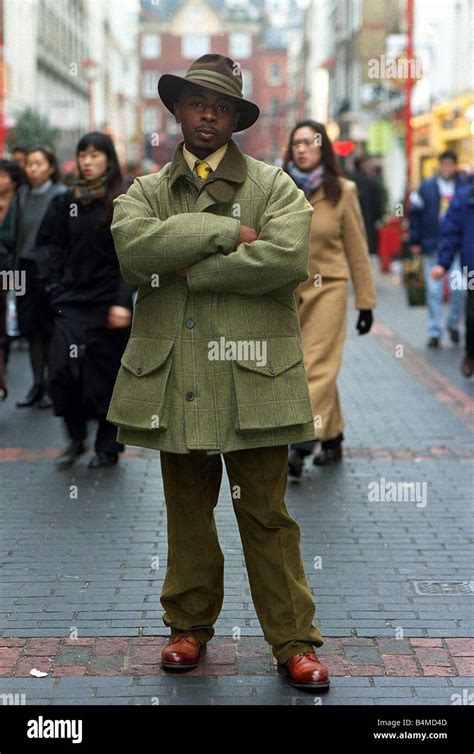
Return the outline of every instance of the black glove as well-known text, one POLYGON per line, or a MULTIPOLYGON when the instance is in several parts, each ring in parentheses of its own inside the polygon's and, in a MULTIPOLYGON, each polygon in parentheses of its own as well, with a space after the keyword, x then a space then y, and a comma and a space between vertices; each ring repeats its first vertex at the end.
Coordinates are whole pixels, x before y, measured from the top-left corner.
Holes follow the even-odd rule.
POLYGON ((373 322, 372 310, 360 310, 358 320, 355 328, 359 331, 359 335, 367 334, 370 330, 373 322))

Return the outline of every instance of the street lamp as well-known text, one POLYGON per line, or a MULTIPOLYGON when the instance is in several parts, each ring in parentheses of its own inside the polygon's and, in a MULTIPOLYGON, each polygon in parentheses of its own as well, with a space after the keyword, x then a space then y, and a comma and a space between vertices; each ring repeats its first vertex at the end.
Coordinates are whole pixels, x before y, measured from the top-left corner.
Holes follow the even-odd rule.
POLYGON ((88 107, 89 127, 89 131, 94 131, 95 128, 94 123, 94 115, 93 108, 94 110, 93 93, 93 84, 97 78, 98 66, 99 64, 94 59, 86 59, 81 63, 87 83, 88 89, 88 107))

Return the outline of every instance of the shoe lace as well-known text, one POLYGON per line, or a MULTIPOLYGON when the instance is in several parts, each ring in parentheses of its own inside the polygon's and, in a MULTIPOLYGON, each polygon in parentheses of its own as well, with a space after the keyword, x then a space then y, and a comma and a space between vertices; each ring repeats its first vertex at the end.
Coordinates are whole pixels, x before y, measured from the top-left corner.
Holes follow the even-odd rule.
POLYGON ((174 634, 170 639, 169 643, 175 643, 177 640, 182 639, 188 639, 190 638, 188 634, 174 634))

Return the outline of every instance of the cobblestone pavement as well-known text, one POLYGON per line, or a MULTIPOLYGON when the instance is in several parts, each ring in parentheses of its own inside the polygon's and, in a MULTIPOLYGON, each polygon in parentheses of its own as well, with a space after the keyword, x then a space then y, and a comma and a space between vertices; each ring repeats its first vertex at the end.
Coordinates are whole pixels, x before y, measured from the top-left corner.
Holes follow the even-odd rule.
MULTIPOLYGON (((447 342, 436 352, 426 349, 426 309, 408 307, 396 273, 377 277, 379 305, 372 334, 361 338, 354 331, 356 317, 353 308, 339 386, 346 422, 345 460, 338 467, 316 468, 308 461, 301 482, 288 484, 287 507, 300 524, 303 560, 317 606, 316 621, 326 640, 318 654, 330 666, 331 690, 316 700, 323 704, 426 704, 444 705, 473 703, 474 658, 472 536, 473 381, 464 380, 458 371, 463 348, 447 342)), ((223 483, 216 519, 225 559, 225 602, 202 666, 182 676, 161 670, 159 654, 169 632, 161 620, 160 592, 166 566, 166 521, 158 453, 130 446, 117 468, 99 472, 86 469, 87 455, 71 472, 56 472, 52 462, 65 442, 60 420, 48 410, 14 408, 14 402, 30 386, 27 353, 15 349, 9 367, 10 398, 0 408, 0 582, 0 692, 5 703, 48 704, 315 704, 315 695, 295 689, 277 673, 270 646, 265 642, 252 603, 240 541, 227 485, 223 483), (44 679, 29 676, 32 668, 49 673, 44 679)))

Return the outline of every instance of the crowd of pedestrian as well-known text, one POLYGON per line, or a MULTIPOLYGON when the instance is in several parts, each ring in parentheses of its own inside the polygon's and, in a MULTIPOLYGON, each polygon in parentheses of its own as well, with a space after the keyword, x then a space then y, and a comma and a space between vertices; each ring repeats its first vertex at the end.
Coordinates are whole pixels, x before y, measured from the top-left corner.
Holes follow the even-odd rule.
MULTIPOLYGON (((114 198, 126 190, 113 143, 107 135, 93 131, 81 138, 76 148, 77 178, 68 186, 61 181, 56 156, 49 147, 42 145, 13 149, 12 159, 0 161, 0 249, 2 270, 13 274, 4 278, 15 291, 16 313, 19 332, 27 340, 31 369, 31 386, 25 396, 16 401, 17 408, 53 408, 54 414, 62 417, 69 443, 55 462, 59 469, 69 468, 84 451, 88 420, 97 419, 95 453, 89 464, 91 468, 111 466, 116 463, 124 445, 116 442, 116 427, 105 419, 121 357, 130 333, 134 289, 126 284, 121 275, 110 230, 114 198)), ((0 292, 0 387, 4 400, 8 394, 5 371, 9 340, 6 333, 6 285, 0 292)))
MULTIPOLYGON (((213 513, 219 497, 223 461, 229 476, 255 610, 279 666, 297 688, 328 689, 330 672, 313 651, 324 639, 313 621, 315 605, 301 560, 299 526, 288 512, 284 499, 288 477, 301 478, 305 456, 312 454, 317 467, 338 463, 343 459, 344 422, 337 385, 346 335, 350 280, 354 287, 358 334, 370 333, 376 297, 370 254, 376 251, 378 226, 385 211, 386 197, 371 160, 361 155, 353 173, 343 174, 324 124, 309 119, 296 123, 289 135, 282 169, 242 153, 231 134, 251 127, 261 114, 258 105, 244 98, 241 69, 229 57, 208 53, 192 63, 185 77, 165 73, 158 81, 158 95, 182 129, 183 139, 160 173, 124 180, 111 138, 100 132, 85 133, 76 146, 76 169, 61 181, 55 153, 45 144, 14 148, 11 159, 0 160, 0 265, 6 285, 0 291, 0 392, 6 400, 5 362, 8 357, 6 293, 15 293, 18 330, 28 343, 32 387, 16 404, 19 409, 50 408, 62 419, 69 444, 55 461, 58 469, 69 469, 85 450, 88 420, 98 423, 90 469, 114 466, 126 444, 159 449, 168 526, 168 560, 161 599, 171 636, 161 652, 163 668, 187 670, 197 666, 210 640, 224 599, 223 560, 213 513), (209 345, 223 339, 232 346, 232 359, 210 360, 209 345), (264 343, 266 359, 259 360, 237 350, 242 343, 264 343)), ((450 272, 451 294, 447 326, 452 342, 459 343, 463 286, 452 283, 455 275, 471 283, 474 259, 474 182, 459 177, 454 152, 441 153, 439 172, 411 194, 409 208, 411 253, 423 256, 429 315, 429 347, 441 346, 442 278, 450 272)), ((474 299, 467 285, 465 376, 474 372, 474 299)))
MULTIPOLYGON (((15 297, 18 330, 28 343, 32 387, 16 403, 17 407, 53 408, 54 414, 62 417, 69 443, 56 461, 57 468, 69 468, 86 449, 87 421, 97 419, 94 457, 88 465, 92 467, 115 465, 125 445, 116 439, 117 428, 106 417, 123 351, 130 335, 135 291, 121 276, 111 230, 114 198, 127 191, 138 171, 131 165, 122 177, 113 141, 102 132, 87 133, 76 146, 76 169, 61 180, 56 154, 46 145, 15 146, 9 159, 0 159, 0 270, 14 273, 13 280, 25 282, 15 297)), ((296 124, 290 134, 282 167, 313 207, 308 252, 308 277, 295 288, 304 352, 304 359, 313 410, 316 440, 289 444, 288 464, 290 477, 300 478, 305 456, 312 455, 314 465, 328 465, 342 460, 344 422, 337 385, 346 336, 349 284, 351 280, 359 313, 356 327, 360 335, 370 332, 376 300, 370 257, 377 250, 377 229, 385 213, 387 197, 370 157, 364 154, 354 160, 354 170, 343 173, 324 125, 308 118, 296 124)), ((467 378, 474 374, 474 180, 458 171, 456 153, 448 149, 439 155, 439 171, 409 194, 409 249, 414 256, 422 255, 428 313, 428 347, 440 347, 443 333, 442 304, 448 290, 449 301, 446 328, 453 343, 460 342, 460 320, 465 309, 465 354, 460 368, 467 378)), ((7 399, 6 369, 11 339, 7 333, 7 284, 0 287, 0 400, 7 399)))

